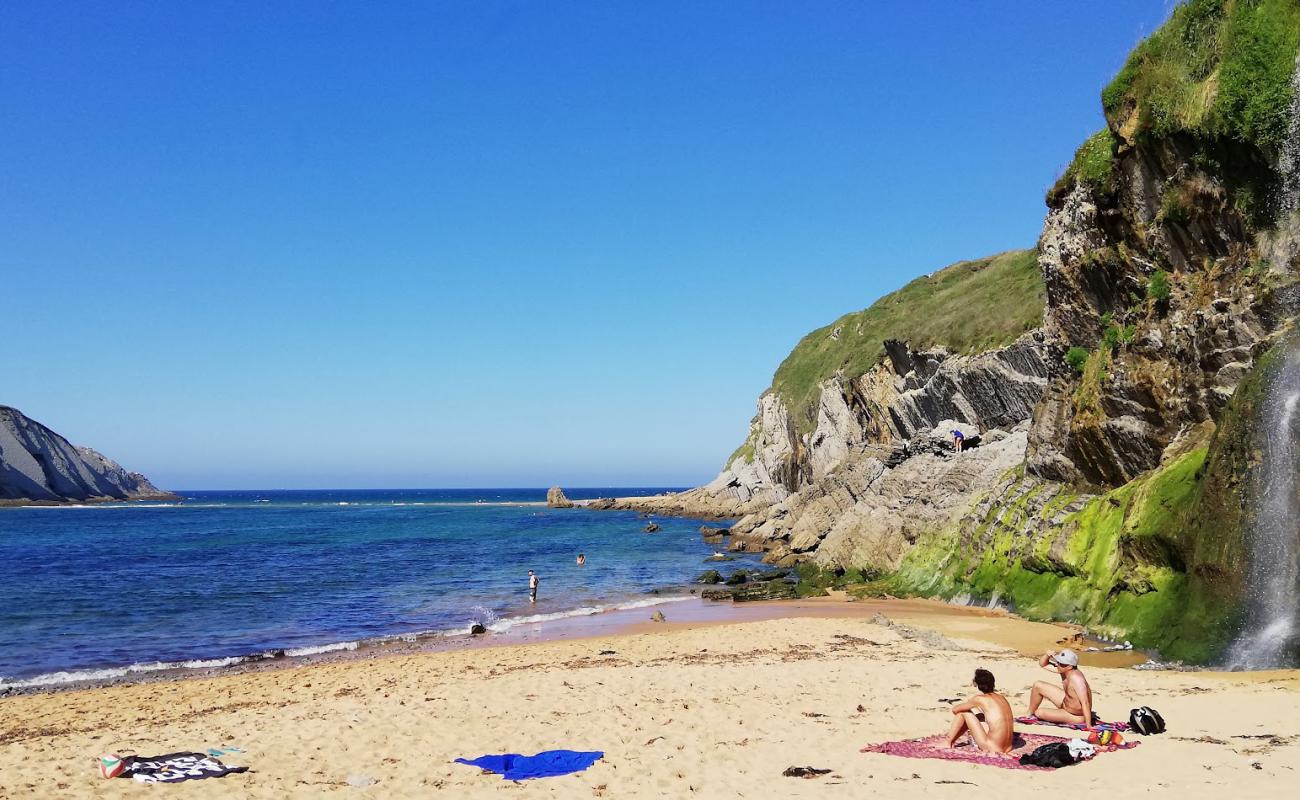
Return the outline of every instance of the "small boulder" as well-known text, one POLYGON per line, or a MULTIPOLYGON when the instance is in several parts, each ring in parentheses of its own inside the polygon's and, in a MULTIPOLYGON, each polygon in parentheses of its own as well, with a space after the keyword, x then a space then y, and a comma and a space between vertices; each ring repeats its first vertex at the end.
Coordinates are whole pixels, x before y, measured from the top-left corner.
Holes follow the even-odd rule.
POLYGON ((547 506, 551 508, 573 508, 574 504, 568 499, 563 491, 560 487, 556 486, 550 488, 547 493, 547 506))
POLYGON ((481 635, 486 633, 487 631, 486 627, 480 623, 473 623, 470 630, 470 635, 481 635))
POLYGON ((722 578, 720 574, 717 570, 707 570, 701 574, 697 580, 697 583, 708 584, 716 584, 721 582, 722 578))
POLYGON ((664 615, 661 611, 655 610, 657 611, 653 612, 650 618, 652 621, 661 623, 666 621, 666 617, 664 615))
POLYGON ((748 575, 746 570, 741 569, 734 572, 726 579, 725 584, 733 586, 745 583, 747 580, 748 575))
POLYGON ((589 510, 610 510, 614 508, 616 504, 615 498, 597 498, 587 503, 586 506, 589 510))

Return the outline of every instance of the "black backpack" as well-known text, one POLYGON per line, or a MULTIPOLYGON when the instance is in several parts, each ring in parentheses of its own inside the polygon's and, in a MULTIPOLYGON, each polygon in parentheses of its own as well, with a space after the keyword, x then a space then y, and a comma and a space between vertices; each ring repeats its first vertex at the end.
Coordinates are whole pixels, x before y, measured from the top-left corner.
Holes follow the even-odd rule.
POLYGON ((1131 730, 1143 735, 1150 735, 1164 733, 1166 729, 1166 725, 1162 716, 1155 710, 1146 706, 1130 710, 1129 725, 1131 730))
POLYGON ((1071 753, 1066 742, 1053 742, 1039 746, 1033 751, 1020 757, 1019 761, 1021 765, 1045 767, 1053 769, 1075 764, 1076 760, 1071 753))

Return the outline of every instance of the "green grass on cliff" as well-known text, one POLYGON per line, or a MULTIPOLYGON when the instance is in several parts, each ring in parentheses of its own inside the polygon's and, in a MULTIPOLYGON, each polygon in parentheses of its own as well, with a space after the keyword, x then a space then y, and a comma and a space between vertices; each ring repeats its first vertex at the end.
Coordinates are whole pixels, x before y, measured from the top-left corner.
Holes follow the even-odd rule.
POLYGON ((1274 152, 1286 135, 1295 59, 1300 48, 1300 0, 1190 0, 1174 9, 1169 20, 1131 53, 1125 65, 1101 94, 1108 121, 1122 131, 1131 111, 1137 110, 1136 132, 1164 136, 1186 131, 1202 137, 1223 137, 1255 145, 1264 153, 1274 152))
POLYGON ((819 393, 818 384, 842 369, 847 378, 857 377, 878 363, 884 354, 883 341, 890 339, 906 341, 916 350, 941 345, 956 353, 972 353, 1003 346, 1041 324, 1044 302, 1044 286, 1034 250, 1017 250, 974 261, 961 262, 915 280, 862 311, 851 313, 805 336, 778 368, 770 389, 782 397, 798 431, 806 432, 814 428, 813 409, 819 393))

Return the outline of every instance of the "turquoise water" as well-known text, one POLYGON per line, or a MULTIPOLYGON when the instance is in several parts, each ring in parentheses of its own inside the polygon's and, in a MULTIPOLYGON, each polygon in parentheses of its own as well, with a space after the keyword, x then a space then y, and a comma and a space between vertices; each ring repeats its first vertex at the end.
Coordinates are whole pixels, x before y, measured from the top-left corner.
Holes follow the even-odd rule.
MULTIPOLYGON (((183 503, 0 509, 0 687, 38 685, 175 666, 210 667, 279 649, 291 655, 354 647, 364 640, 465 631, 477 619, 498 632, 520 623, 670 599, 707 567, 702 560, 716 549, 701 540, 698 520, 655 517, 662 530, 646 535, 637 513, 550 509, 530 504, 544 499, 544 490, 190 492, 183 503), (538 603, 528 603, 528 569, 541 576, 538 603), (573 562, 580 551, 588 557, 583 568, 573 562)), ((570 492, 571 497, 649 494, 663 490, 595 489, 570 492)))

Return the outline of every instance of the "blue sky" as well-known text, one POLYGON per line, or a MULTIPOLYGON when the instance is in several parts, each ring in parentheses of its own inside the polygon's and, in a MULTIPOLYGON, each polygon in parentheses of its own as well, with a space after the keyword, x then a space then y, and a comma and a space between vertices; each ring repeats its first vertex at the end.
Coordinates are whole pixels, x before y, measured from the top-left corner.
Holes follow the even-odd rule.
POLYGON ((1043 223, 1043 195, 1084 138, 1102 125, 1097 94, 1133 46, 1169 14, 1164 0, 1083 3, 1030 1, 993 3, 504 3, 5 3, 0 35, 0 266, 6 365, 0 400, 173 488, 688 485, 709 479, 739 442, 776 365, 802 335, 943 264, 1033 244, 1043 223))

